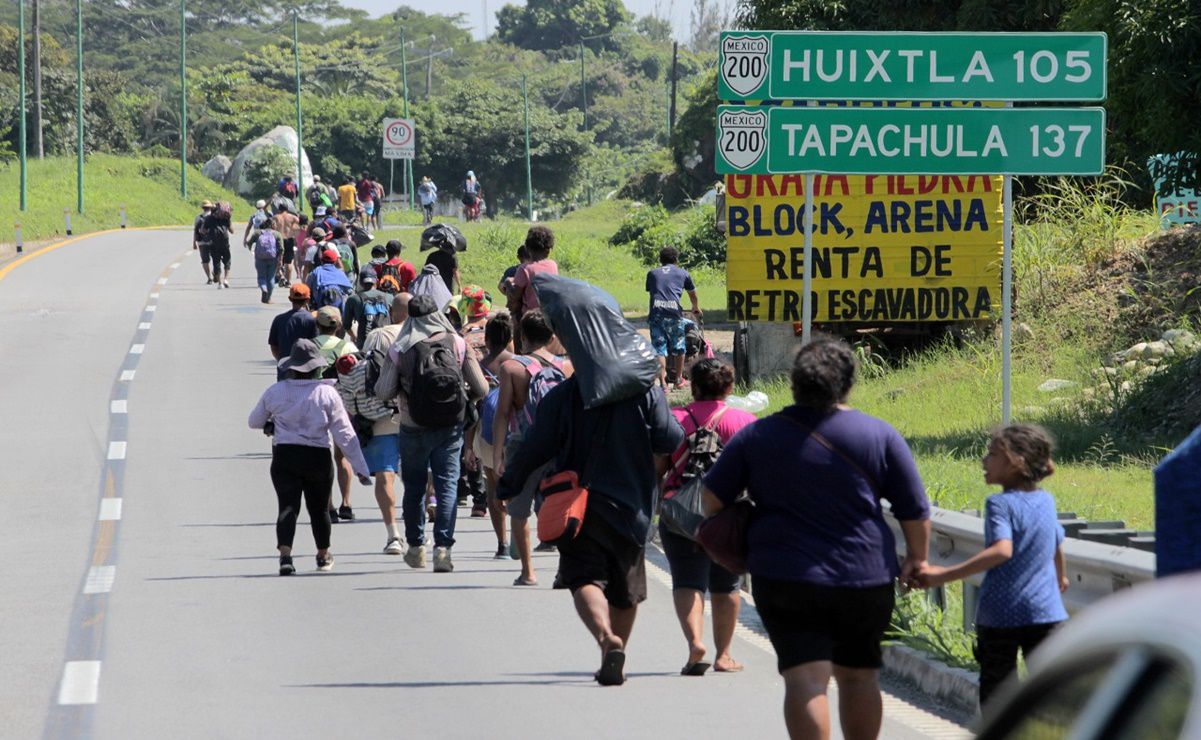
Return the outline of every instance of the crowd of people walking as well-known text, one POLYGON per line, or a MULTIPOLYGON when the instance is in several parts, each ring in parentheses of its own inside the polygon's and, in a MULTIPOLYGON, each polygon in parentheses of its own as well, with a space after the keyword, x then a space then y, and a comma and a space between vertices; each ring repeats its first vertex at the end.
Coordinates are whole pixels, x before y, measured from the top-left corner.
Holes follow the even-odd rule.
MULTIPOLYGON (((829 737, 828 683, 837 681, 842 731, 847 738, 875 738, 883 722, 878 670, 898 589, 931 587, 985 571, 979 618, 982 701, 1014 668, 1019 650, 1030 651, 1066 616, 1057 595, 1066 583, 1053 499, 1039 484, 1053 472, 1050 437, 1035 426, 1010 426, 995 433, 983 464, 987 482, 1003 488, 987 507, 987 550, 953 569, 928 565, 930 506, 911 451, 894 427, 849 406, 857 362, 845 342, 819 337, 798 350, 790 374, 792 402, 764 419, 726 404, 736 381, 731 366, 715 356, 680 364, 686 318, 678 300, 687 292, 696 322, 701 316, 694 284, 669 248, 648 276, 652 342, 641 338, 603 290, 559 275, 550 228, 530 227, 513 268, 498 278, 502 302, 480 286, 462 283, 458 259, 467 242, 453 226, 433 224, 422 233, 422 249, 431 252, 420 272, 403 258, 399 240, 374 248, 363 266, 347 227, 342 191, 356 188, 350 179, 339 191, 338 208, 319 207, 311 220, 260 204, 242 237, 253 251, 263 302, 270 302, 276 276, 287 286, 290 305, 269 327, 268 345, 279 372, 251 413, 248 424, 273 436, 270 475, 279 502, 276 535, 280 575, 292 575, 295 527, 302 501, 312 524, 318 572, 332 570, 331 524, 353 520, 352 483, 372 486, 385 530, 383 553, 400 556, 409 567, 451 573, 459 504, 470 505, 471 517, 489 518, 496 536, 495 558, 518 561, 514 587, 538 587, 534 550, 558 549, 554 588, 570 590, 578 616, 599 650, 598 684, 624 684, 626 653, 640 603, 647 598, 645 547, 656 537, 671 568, 673 603, 683 638, 682 676, 742 672, 733 647, 743 573, 749 573, 758 613, 774 648, 785 689, 784 720, 792 738, 829 737), (740 537, 746 547, 732 554, 709 540, 719 526, 740 537), (693 400, 673 409, 664 390, 687 387, 693 400), (885 501, 901 527, 904 558, 885 519, 885 501), (712 651, 705 639, 705 594, 712 611, 712 651)), ((195 231, 210 282, 229 284, 229 212, 208 206, 195 231)))

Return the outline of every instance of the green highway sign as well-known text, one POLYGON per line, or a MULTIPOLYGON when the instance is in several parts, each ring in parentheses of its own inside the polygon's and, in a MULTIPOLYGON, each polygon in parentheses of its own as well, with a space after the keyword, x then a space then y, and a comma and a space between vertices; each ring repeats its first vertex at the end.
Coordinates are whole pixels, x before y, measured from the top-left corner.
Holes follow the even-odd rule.
POLYGON ((837 100, 930 100, 1099 101, 1105 99, 1107 38, 1104 33, 952 33, 756 31, 723 31, 720 36, 719 99, 726 101, 837 100))
POLYGON ((1104 167, 1105 111, 1100 108, 884 108, 745 106, 721 105, 717 114, 716 171, 721 174, 901 174, 924 175, 972 174, 1051 175, 1098 175, 1104 167))

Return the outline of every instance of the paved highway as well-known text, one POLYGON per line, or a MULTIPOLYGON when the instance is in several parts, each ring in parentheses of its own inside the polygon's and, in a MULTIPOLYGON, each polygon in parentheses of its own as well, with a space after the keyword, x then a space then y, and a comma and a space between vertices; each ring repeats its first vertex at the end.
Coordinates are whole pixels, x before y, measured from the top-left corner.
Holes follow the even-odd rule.
MULTIPOLYGON (((282 305, 260 305, 248 253, 235 253, 231 291, 206 286, 185 231, 132 231, 81 238, 0 273, 0 372, 3 376, 0 487, 6 506, 0 581, 0 704, 2 737, 193 738, 267 738, 425 736, 440 738, 784 737, 779 680, 769 646, 753 629, 740 628, 734 655, 748 667, 741 675, 677 676, 687 654, 675 620, 661 556, 652 557, 651 591, 634 631, 624 688, 600 688, 591 679, 599 658, 562 591, 513 588, 514 564, 490 559, 495 543, 486 521, 461 515, 453 575, 414 571, 381 551, 385 539, 370 489, 356 485, 353 501, 360 521, 334 527, 335 571, 315 574, 312 541, 304 521, 296 534, 298 577, 278 578, 274 540, 275 499, 268 477, 269 439, 246 428, 246 415, 275 372, 266 347, 267 324, 282 305)), ((886 697, 885 738, 962 737, 965 731, 892 695, 886 697)), ((550 584, 554 555, 539 558, 542 580, 550 584)))

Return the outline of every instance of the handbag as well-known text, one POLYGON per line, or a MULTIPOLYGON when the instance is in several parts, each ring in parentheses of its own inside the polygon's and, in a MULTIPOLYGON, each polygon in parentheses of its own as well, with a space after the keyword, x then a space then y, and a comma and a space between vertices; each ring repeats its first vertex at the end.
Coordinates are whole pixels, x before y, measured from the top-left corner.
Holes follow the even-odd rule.
POLYGON ((556 545, 569 541, 577 537, 582 527, 587 512, 589 471, 592 462, 598 455, 603 446, 611 417, 611 410, 602 423, 601 433, 595 434, 589 455, 585 463, 582 477, 573 470, 564 470, 544 478, 539 485, 539 492, 543 498, 537 521, 537 535, 541 542, 556 545))
MULTIPOLYGON (((706 517, 703 502, 703 480, 700 474, 693 476, 678 489, 665 491, 660 502, 659 514, 661 519, 671 531, 696 542, 697 529, 706 517)), ((723 407, 713 414, 703 426, 696 424, 696 419, 689 410, 688 413, 697 428, 693 434, 702 429, 713 432, 728 407, 723 407)), ((665 481, 678 475, 686 469, 691 453, 689 446, 670 472, 665 477, 665 481)))
POLYGON ((697 529, 696 540, 714 562, 736 575, 743 575, 747 573, 747 562, 749 551, 748 535, 750 523, 754 513, 754 505, 749 496, 745 495, 733 504, 724 508, 714 515, 704 520, 697 529))

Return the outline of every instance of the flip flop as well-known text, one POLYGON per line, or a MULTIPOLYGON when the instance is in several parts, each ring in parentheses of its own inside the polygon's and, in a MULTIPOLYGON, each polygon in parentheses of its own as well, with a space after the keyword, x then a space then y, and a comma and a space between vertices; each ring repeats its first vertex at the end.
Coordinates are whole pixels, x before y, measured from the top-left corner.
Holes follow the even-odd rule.
POLYGON ((690 662, 685 665, 681 671, 681 676, 703 676, 711 666, 711 663, 701 662, 690 662))
POLYGON ((513 582, 513 586, 520 586, 529 587, 538 585, 538 580, 530 580, 525 578, 519 575, 513 582))
POLYGON ((596 681, 603 686, 613 686, 622 685, 625 681, 624 671, 625 653, 620 649, 612 649, 605 653, 600 670, 596 674, 596 681))
POLYGON ((728 672, 733 673, 740 672, 744 670, 744 666, 739 663, 735 663, 731 667, 723 668, 715 665, 714 670, 717 672, 728 672))

